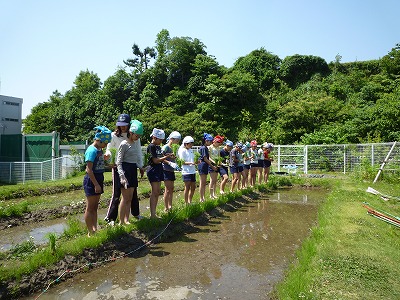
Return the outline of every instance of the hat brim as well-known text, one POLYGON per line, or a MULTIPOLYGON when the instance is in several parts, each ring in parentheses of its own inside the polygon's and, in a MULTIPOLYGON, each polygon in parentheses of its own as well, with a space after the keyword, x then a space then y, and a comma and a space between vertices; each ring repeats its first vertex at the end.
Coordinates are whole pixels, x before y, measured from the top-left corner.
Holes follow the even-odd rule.
POLYGON ((131 124, 124 122, 123 122, 118 122, 117 121, 116 126, 127 126, 131 124))

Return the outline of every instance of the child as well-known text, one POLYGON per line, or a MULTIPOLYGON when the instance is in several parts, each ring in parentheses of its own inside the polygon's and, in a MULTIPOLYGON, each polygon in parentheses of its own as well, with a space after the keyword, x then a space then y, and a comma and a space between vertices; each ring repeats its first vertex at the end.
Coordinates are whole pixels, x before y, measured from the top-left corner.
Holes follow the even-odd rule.
POLYGON ((213 136, 211 134, 205 133, 203 135, 202 144, 199 150, 200 156, 200 161, 198 165, 198 169, 200 178, 199 190, 200 196, 200 202, 204 202, 205 201, 205 197, 206 181, 209 168, 210 168, 214 171, 217 171, 217 167, 213 165, 211 161, 210 162, 209 150, 208 148, 211 144, 213 140, 213 136))
POLYGON ((193 152, 191 148, 193 147, 194 139, 190 136, 186 136, 183 140, 182 144, 179 149, 178 154, 179 158, 182 159, 182 177, 185 185, 184 192, 184 198, 186 204, 190 204, 192 201, 196 186, 196 171, 193 152))
POLYGON ((230 156, 230 151, 232 150, 233 146, 233 142, 229 140, 227 140, 224 147, 220 150, 220 156, 223 160, 223 162, 220 167, 219 170, 220 175, 222 179, 220 185, 220 194, 225 194, 224 190, 227 182, 228 182, 229 178, 228 172, 228 168, 230 156))
MULTIPOLYGON (((247 144, 242 147, 243 166, 243 170, 242 175, 243 176, 242 181, 242 188, 246 188, 248 185, 248 181, 250 166, 250 160, 247 144)), ((250 147, 250 144, 249 145, 250 147)))
POLYGON ((119 174, 120 186, 122 194, 122 200, 119 206, 119 219, 120 225, 130 224, 129 219, 131 209, 133 214, 138 220, 142 218, 139 214, 139 205, 138 198, 134 197, 135 191, 137 196, 138 179, 137 178, 137 168, 143 168, 143 161, 141 148, 139 139, 143 132, 143 126, 141 122, 137 120, 133 120, 130 127, 128 139, 121 142, 118 151, 116 162, 118 174, 119 174))
POLYGON ((250 148, 249 152, 250 158, 250 186, 253 187, 255 186, 256 182, 256 178, 258 170, 258 159, 257 142, 256 140, 252 140, 250 143, 251 148, 250 148))
POLYGON ((264 170, 264 150, 262 146, 257 150, 258 162, 258 180, 259 184, 262 184, 264 178, 263 174, 264 170))
POLYGON ((165 138, 165 133, 162 129, 153 128, 152 134, 149 136, 153 139, 147 148, 147 153, 150 154, 148 163, 149 167, 147 171, 147 176, 149 181, 151 185, 150 206, 150 218, 157 218, 156 212, 156 208, 161 188, 161 183, 164 179, 164 175, 162 162, 166 161, 168 158, 172 156, 171 153, 165 154, 164 157, 160 145, 165 138))
POLYGON ((273 158, 269 157, 270 152, 273 150, 273 144, 269 143, 264 143, 264 149, 265 147, 264 154, 264 182, 267 183, 270 171, 271 162, 273 161, 273 158))
POLYGON ((243 163, 240 161, 242 160, 241 149, 243 145, 239 142, 238 141, 234 148, 230 151, 230 158, 229 163, 230 171, 232 175, 232 182, 230 192, 234 192, 235 187, 237 184, 238 190, 242 187, 240 186, 241 182, 241 174, 243 170, 243 163))
POLYGON ((177 131, 173 131, 167 139, 167 144, 162 147, 162 151, 164 155, 168 154, 172 155, 163 162, 164 180, 165 190, 164 195, 165 211, 167 212, 172 209, 172 203, 174 187, 174 182, 176 179, 174 170, 175 171, 176 167, 174 167, 176 163, 175 156, 172 147, 173 144, 178 144, 181 138, 181 134, 177 131))
POLYGON ((208 170, 210 175, 210 183, 209 188, 210 194, 210 198, 215 199, 217 198, 216 194, 216 186, 218 178, 219 169, 220 147, 223 143, 224 137, 218 135, 214 137, 212 144, 208 147, 209 151, 209 160, 211 161, 212 165, 216 167, 216 168, 212 169, 210 166, 208 170))
POLYGON ((86 208, 84 216, 85 221, 88 231, 88 235, 89 237, 97 232, 97 213, 100 196, 103 192, 104 172, 104 158, 102 149, 105 148, 111 139, 111 131, 107 128, 103 126, 98 126, 94 128, 95 132, 94 142, 89 146, 85 152, 86 172, 83 182, 83 185, 86 197, 86 208))

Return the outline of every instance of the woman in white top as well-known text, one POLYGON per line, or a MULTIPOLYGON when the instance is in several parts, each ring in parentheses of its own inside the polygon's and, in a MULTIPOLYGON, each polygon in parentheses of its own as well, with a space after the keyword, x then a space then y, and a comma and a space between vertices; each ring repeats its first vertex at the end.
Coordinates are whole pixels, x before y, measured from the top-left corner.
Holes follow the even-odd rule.
POLYGON ((178 155, 182 162, 182 177, 185 185, 184 194, 185 203, 190 204, 193 198, 196 186, 196 171, 194 158, 194 154, 191 148, 193 147, 194 139, 190 136, 186 136, 183 140, 181 145, 178 151, 178 155))

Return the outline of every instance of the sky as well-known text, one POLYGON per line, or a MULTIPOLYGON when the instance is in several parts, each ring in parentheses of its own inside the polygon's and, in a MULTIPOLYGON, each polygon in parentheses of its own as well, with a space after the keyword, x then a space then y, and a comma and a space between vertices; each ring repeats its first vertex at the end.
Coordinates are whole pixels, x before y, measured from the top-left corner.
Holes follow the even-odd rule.
POLYGON ((382 58, 400 41, 398 19, 400 1, 396 0, 203 0, 157 0, 147 1, 125 0, 0 0, 0 95, 23 98, 22 118, 26 117, 34 106, 47 101, 56 89, 63 94, 73 87, 73 83, 80 71, 88 70, 98 75, 103 82, 119 68, 125 66, 122 61, 132 57, 132 46, 135 42, 141 49, 155 46, 156 35, 163 29, 167 29, 171 37, 187 37, 199 39, 206 47, 207 53, 215 57, 219 64, 230 68, 237 59, 257 49, 263 48, 283 59, 294 54, 319 56, 329 62, 334 61, 337 54, 342 57, 341 62, 363 61, 382 58))

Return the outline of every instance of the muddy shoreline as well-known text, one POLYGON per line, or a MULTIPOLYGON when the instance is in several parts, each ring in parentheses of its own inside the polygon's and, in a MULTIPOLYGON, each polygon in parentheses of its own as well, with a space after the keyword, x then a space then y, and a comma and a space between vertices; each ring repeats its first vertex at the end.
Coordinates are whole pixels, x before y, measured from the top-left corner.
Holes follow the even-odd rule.
MULTIPOLYGON (((77 274, 104 265, 107 261, 111 262, 117 257, 123 256, 136 257, 145 256, 149 250, 148 246, 143 246, 156 237, 165 228, 155 228, 152 234, 144 234, 136 231, 126 234, 95 249, 86 249, 81 255, 75 256, 67 256, 56 264, 49 267, 43 267, 31 274, 23 276, 18 280, 11 280, 0 283, 0 299, 15 299, 44 291, 49 286, 72 277, 77 274), (105 262, 100 264, 97 262, 105 262)), ((250 202, 254 199, 257 199, 262 195, 256 192, 251 193, 251 194, 241 197, 214 209, 209 212, 205 212, 195 219, 179 223, 171 223, 161 236, 152 242, 155 243, 162 241, 171 240, 182 234, 194 232, 198 230, 197 226, 205 225, 212 219, 223 214, 226 211, 234 211, 250 202)), ((46 210, 29 214, 23 217, 18 218, 20 222, 38 222, 39 218, 45 220, 49 220, 49 214, 55 217, 65 216, 69 214, 81 212, 84 207, 84 206, 46 210)), ((8 219, 4 224, 12 224, 12 220, 8 219)), ((19 223, 16 220, 14 224, 19 223)))

